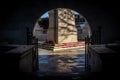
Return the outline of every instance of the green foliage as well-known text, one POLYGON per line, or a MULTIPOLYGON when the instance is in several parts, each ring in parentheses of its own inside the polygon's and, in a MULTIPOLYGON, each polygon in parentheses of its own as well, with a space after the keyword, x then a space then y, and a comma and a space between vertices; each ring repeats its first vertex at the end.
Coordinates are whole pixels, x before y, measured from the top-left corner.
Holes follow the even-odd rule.
POLYGON ((38 22, 41 27, 43 27, 43 29, 48 29, 49 25, 49 18, 40 18, 42 19, 38 22))

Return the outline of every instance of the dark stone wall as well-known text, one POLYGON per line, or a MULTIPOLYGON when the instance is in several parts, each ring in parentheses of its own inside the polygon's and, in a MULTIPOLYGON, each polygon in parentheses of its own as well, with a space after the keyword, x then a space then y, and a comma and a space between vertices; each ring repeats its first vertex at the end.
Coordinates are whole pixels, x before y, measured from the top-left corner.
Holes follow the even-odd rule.
POLYGON ((33 29, 36 21, 41 15, 50 10, 56 8, 69 8, 74 10, 78 12, 84 16, 88 21, 90 25, 92 31, 96 30, 100 25, 102 28, 102 35, 101 33, 102 39, 102 43, 106 43, 113 42, 117 40, 120 40, 119 31, 119 25, 118 23, 119 15, 117 2, 110 2, 96 1, 93 2, 91 1, 86 2, 81 0, 56 0, 58 1, 52 0, 30 0, 29 2, 21 1, 17 0, 19 1, 15 1, 14 3, 10 1, 8 2, 2 2, 3 5, 0 6, 1 11, 0 16, 0 37, 1 35, 0 40, 7 40, 11 42, 11 43, 22 44, 26 44, 27 40, 26 29, 27 26, 30 29, 31 33, 33 29))

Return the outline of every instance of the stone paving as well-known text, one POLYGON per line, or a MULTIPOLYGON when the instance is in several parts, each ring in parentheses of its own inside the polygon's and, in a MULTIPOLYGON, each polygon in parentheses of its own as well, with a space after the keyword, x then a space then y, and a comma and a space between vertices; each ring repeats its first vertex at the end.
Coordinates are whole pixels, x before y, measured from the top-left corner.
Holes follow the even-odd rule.
POLYGON ((83 49, 70 50, 64 51, 55 52, 43 49, 40 49, 40 47, 38 53, 39 51, 39 73, 41 73, 41 75, 55 75, 62 74, 62 76, 65 72, 66 75, 69 74, 73 75, 80 74, 80 73, 85 71, 85 50, 83 49))

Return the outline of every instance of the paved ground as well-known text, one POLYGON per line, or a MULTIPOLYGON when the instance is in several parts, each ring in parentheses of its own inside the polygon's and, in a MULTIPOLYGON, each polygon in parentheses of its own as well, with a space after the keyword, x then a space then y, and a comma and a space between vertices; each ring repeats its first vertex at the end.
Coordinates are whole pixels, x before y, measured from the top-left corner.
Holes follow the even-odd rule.
POLYGON ((72 50, 64 51, 54 52, 43 49, 40 49, 39 47, 39 73, 41 73, 41 77, 43 75, 66 75, 64 74, 68 75, 66 74, 72 75, 76 75, 81 73, 81 71, 84 72, 85 70, 85 51, 84 49, 80 50, 81 49, 72 50))

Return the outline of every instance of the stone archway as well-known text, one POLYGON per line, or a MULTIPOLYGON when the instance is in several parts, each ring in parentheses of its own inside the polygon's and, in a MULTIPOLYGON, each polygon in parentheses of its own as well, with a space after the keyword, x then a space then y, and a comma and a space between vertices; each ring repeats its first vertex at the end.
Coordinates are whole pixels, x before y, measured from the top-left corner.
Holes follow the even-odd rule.
MULTIPOLYGON (((54 8, 63 7, 69 8, 74 10, 84 15, 88 21, 91 27, 91 31, 93 32, 99 25, 102 26, 102 42, 104 43, 108 43, 112 41, 114 41, 118 39, 120 40, 118 34, 120 29, 118 29, 119 24, 118 23, 119 18, 118 11, 117 11, 119 7, 117 5, 113 7, 114 6, 110 7, 114 2, 108 4, 108 2, 106 3, 101 1, 94 1, 98 3, 97 4, 91 3, 93 4, 86 3, 82 4, 80 0, 67 0, 69 1, 63 0, 59 1, 51 0, 51 2, 47 3, 45 3, 49 0, 38 1, 40 0, 33 0, 29 2, 23 2, 25 1, 20 2, 10 3, 8 4, 9 6, 5 8, 4 7, 4 6, 1 7, 2 9, 1 13, 3 14, 0 17, 2 17, 1 20, 2 20, 6 23, 2 23, 0 31, 0 35, 3 39, 5 38, 10 39, 13 43, 20 44, 26 44, 26 27, 30 28, 30 29, 32 33, 33 27, 38 17, 44 13, 45 12, 54 8), (13 6, 11 7, 12 4, 14 4, 14 9, 13 6), (103 4, 105 5, 102 5, 103 4), (107 7, 106 5, 107 4, 107 7), (112 36, 113 35, 115 36, 112 36)), ((6 1, 5 4, 6 6, 6 1)), ((89 2, 91 2, 90 0, 89 2)))
MULTIPOLYGON (((45 12, 49 10, 61 7, 62 8, 69 8, 78 12, 79 13, 81 13, 88 21, 91 27, 91 32, 93 33, 94 30, 100 26, 102 26, 101 42, 103 43, 107 43, 112 41, 119 40, 119 35, 116 34, 119 33, 119 29, 117 29, 117 24, 118 16, 114 13, 115 9, 113 8, 109 9, 106 5, 105 3, 96 3, 99 5, 97 5, 94 3, 89 3, 77 0, 75 1, 56 1, 52 0, 48 3, 46 3, 46 0, 42 1, 37 1, 39 0, 35 1, 30 1, 29 3, 24 1, 22 2, 17 3, 17 1, 14 5, 14 8, 9 6, 4 9, 2 9, 2 13, 8 14, 6 15, 0 15, 4 17, 4 20, 1 18, 3 21, 6 21, 6 24, 2 23, 2 26, 0 32, 2 33, 0 34, 2 39, 11 39, 9 40, 13 42, 11 43, 21 44, 25 44, 27 43, 26 36, 26 27, 28 27, 32 33, 34 27, 33 27, 36 22, 36 21, 40 15, 41 16, 45 12), (111 36, 111 35, 115 35, 116 36, 111 36), (101 5, 102 4, 104 5, 101 5), (5 12, 6 11, 8 12, 5 12), (14 12, 11 12, 12 11, 14 12), (112 11, 114 12, 111 12, 112 11), (21 38, 22 37, 24 38, 21 38)), ((110 6, 110 5, 111 4, 107 5, 110 6)), ((13 4, 12 2, 11 4, 13 4)), ((118 8, 117 6, 116 8, 118 8)))

